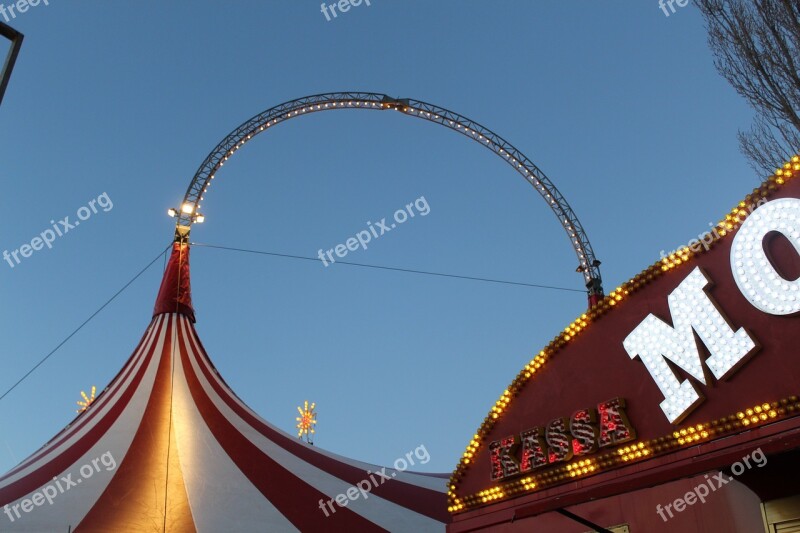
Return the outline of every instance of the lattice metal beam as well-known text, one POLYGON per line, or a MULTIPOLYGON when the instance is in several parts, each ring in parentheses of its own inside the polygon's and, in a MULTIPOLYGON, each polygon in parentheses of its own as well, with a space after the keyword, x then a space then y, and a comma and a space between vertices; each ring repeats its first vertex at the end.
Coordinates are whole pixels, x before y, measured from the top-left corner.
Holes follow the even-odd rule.
POLYGON ((442 125, 459 133, 486 147, 503 159, 528 181, 541 196, 556 215, 567 234, 579 260, 578 272, 582 273, 589 295, 590 305, 603 297, 603 292, 599 266, 588 238, 576 215, 564 197, 548 177, 526 156, 503 138, 482 125, 454 112, 428 103, 410 99, 397 99, 384 94, 360 92, 340 92, 309 96, 283 103, 253 117, 241 125, 223 139, 206 158, 197 171, 186 193, 178 215, 178 226, 188 229, 195 220, 206 192, 217 172, 234 153, 255 136, 287 120, 316 112, 343 109, 358 109, 394 111, 442 125))

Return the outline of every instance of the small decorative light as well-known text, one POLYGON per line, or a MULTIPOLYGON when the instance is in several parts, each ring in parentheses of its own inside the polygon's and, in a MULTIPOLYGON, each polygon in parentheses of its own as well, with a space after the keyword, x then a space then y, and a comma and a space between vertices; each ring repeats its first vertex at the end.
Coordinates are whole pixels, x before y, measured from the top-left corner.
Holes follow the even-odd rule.
POLYGON ((315 434, 316 418, 315 403, 313 403, 309 406, 308 401, 304 401, 304 408, 296 407, 300 415, 301 416, 296 418, 297 423, 296 427, 298 430, 298 436, 301 440, 305 437, 306 442, 313 445, 313 439, 312 435, 315 434))
POLYGON ((79 413, 79 414, 87 410, 89 406, 93 403, 95 399, 96 387, 92 385, 91 391, 89 396, 83 391, 81 391, 81 395, 84 401, 76 401, 77 405, 81 407, 75 412, 79 413))

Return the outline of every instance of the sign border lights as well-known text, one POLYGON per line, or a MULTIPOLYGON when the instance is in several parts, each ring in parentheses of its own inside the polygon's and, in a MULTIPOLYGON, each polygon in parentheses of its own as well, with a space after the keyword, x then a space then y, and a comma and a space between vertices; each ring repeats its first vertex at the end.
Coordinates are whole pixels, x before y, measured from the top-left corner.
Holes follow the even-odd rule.
MULTIPOLYGON (((709 441, 739 434, 743 431, 784 418, 795 417, 800 413, 800 395, 785 390, 781 397, 750 399, 751 407, 732 407, 728 415, 689 425, 675 421, 672 432, 630 443, 586 458, 576 457, 571 461, 501 482, 483 490, 463 492, 462 483, 470 479, 468 473, 485 453, 490 442, 508 434, 488 436, 511 412, 511 404, 516 402, 532 380, 570 345, 589 329, 601 327, 595 323, 619 306, 625 307, 630 299, 674 270, 681 268, 685 277, 693 274, 683 270, 690 262, 731 238, 731 255, 726 259, 733 272, 731 281, 738 285, 745 301, 755 306, 755 292, 749 294, 743 278, 736 275, 736 270, 751 265, 737 264, 735 253, 749 241, 743 236, 733 242, 735 236, 746 235, 762 222, 761 234, 767 239, 771 232, 783 233, 800 253, 799 217, 793 207, 777 209, 771 205, 797 205, 798 199, 788 202, 777 199, 766 202, 789 181, 800 179, 800 154, 797 154, 749 193, 718 221, 711 234, 712 238, 707 247, 693 249, 685 246, 654 263, 619 286, 568 325, 530 359, 498 398, 469 442, 450 478, 448 494, 449 511, 456 514, 502 499, 511 498, 560 485, 577 476, 591 475, 709 441)), ((734 335, 741 330, 748 337, 740 336, 740 340, 753 342, 754 346, 744 357, 738 358, 740 348, 718 358, 717 373, 727 380, 748 358, 757 353, 759 342, 746 331, 747 323, 734 323, 725 319, 726 329, 734 335)), ((724 318, 724 309, 717 309, 712 292, 703 295, 709 288, 709 280, 701 270, 694 281, 704 283, 699 293, 696 287, 690 288, 695 297, 714 306, 711 316, 724 318)), ((704 379, 713 375, 712 365, 717 359, 701 363, 704 379)), ((760 277, 774 273, 773 265, 762 261, 760 277)), ((756 247, 755 261, 770 254, 756 247)), ((755 288, 763 300, 765 284, 755 288)), ((727 348, 737 348, 725 334, 727 348)), ((786 280, 770 278, 785 287, 786 280)), ((704 400, 698 393, 697 407, 704 400)), ((710 337, 716 337, 716 332, 711 328, 710 337)), ((622 338, 618 349, 624 350, 622 338)))
MULTIPOLYGON (((670 423, 678 423, 704 400, 689 379, 680 382, 664 360, 668 359, 706 386, 702 360, 693 333, 697 333, 712 355, 704 363, 718 380, 725 379, 734 373, 748 357, 756 351, 756 341, 742 327, 735 332, 703 288, 711 282, 697 266, 668 297, 674 329, 650 313, 623 341, 623 345, 632 359, 639 356, 665 398, 660 405, 670 423)), ((764 248, 764 241, 770 233, 778 232, 790 241, 796 252, 800 255, 800 198, 782 198, 761 205, 744 222, 733 240, 730 255, 730 265, 735 282, 741 293, 754 307, 765 313, 776 316, 786 316, 800 313, 800 279, 792 281, 785 279, 774 267, 764 248)))

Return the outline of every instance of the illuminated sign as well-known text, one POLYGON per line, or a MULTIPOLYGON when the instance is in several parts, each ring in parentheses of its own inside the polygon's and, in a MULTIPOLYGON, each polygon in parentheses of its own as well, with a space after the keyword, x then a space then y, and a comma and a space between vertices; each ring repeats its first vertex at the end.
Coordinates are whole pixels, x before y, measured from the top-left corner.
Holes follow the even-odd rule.
MULTIPOLYGON (((734 374, 745 360, 756 351, 757 342, 744 328, 734 329, 704 289, 712 282, 696 267, 668 297, 668 301, 673 327, 650 313, 622 342, 631 359, 639 357, 665 397, 660 406, 670 423, 678 423, 704 400, 696 388, 687 378, 681 382, 667 364, 667 359, 706 386, 704 364, 718 380, 725 379, 734 374), (711 354, 704 362, 701 358, 695 333, 711 354)), ((735 282, 742 294, 754 307, 768 314, 785 316, 800 312, 800 279, 791 281, 784 278, 776 270, 764 249, 763 242, 768 233, 777 232, 785 236, 800 254, 800 199, 785 198, 772 201, 758 208, 743 223, 732 244, 730 261, 735 282)))
POLYGON ((518 435, 511 435, 489 445, 491 465, 491 479, 495 481, 530 472, 549 465, 570 461, 573 457, 593 454, 603 448, 634 440, 637 434, 629 422, 625 410, 625 399, 617 398, 598 404, 597 409, 591 408, 581 409, 568 418, 564 417, 556 418, 544 427, 535 427, 525 431, 518 435))
POLYGON ((734 239, 731 252, 731 265, 735 281, 745 298, 756 308, 771 315, 791 315, 800 312, 800 279, 792 281, 784 279, 775 269, 765 252, 762 243, 769 232, 779 232, 791 242, 797 252, 800 253, 800 199, 785 198, 772 201, 755 211, 742 227, 734 239))

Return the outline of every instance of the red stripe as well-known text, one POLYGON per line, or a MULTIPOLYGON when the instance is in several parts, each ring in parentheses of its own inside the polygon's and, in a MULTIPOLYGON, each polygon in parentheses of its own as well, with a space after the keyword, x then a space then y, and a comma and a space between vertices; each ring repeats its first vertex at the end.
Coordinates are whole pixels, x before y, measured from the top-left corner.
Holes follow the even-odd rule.
POLYGON ((141 358, 140 350, 153 336, 154 328, 148 328, 133 353, 123 368, 111 382, 109 386, 109 390, 99 396, 93 404, 91 409, 81 415, 54 437, 39 450, 0 478, 0 482, 34 463, 55 449, 94 419, 99 413, 105 403, 109 403, 113 399, 122 383, 135 366, 135 362, 141 358))
MULTIPOLYGON (((204 375, 220 398, 238 415, 261 434, 299 458, 353 485, 367 479, 367 472, 359 468, 325 456, 309 448, 266 425, 263 421, 244 409, 234 398, 232 392, 217 373, 208 369, 213 367, 192 325, 188 325, 190 332, 189 339, 193 346, 194 353, 200 355, 196 359, 204 375)), ((445 493, 393 479, 374 488, 371 492, 381 497, 438 521, 445 523, 450 521, 445 493)))
MULTIPOLYGON (((85 435, 78 442, 38 469, 4 488, 0 489, 0 505, 12 502, 29 493, 53 479, 56 475, 64 472, 92 448, 116 421, 127 405, 143 379, 152 359, 157 343, 154 342, 147 354, 146 360, 132 382, 109 412, 85 435)), ((159 331, 163 328, 163 322, 158 327, 159 331)))
POLYGON ((168 452, 176 437, 171 432, 173 355, 174 347, 173 338, 177 336, 175 324, 175 315, 171 315, 166 331, 167 336, 160 356, 156 362, 156 374, 153 386, 149 393, 140 424, 134 438, 111 480, 74 531, 84 533, 131 533, 152 530, 154 525, 168 524, 167 531, 178 531, 182 533, 196 532, 177 454, 168 452))
MULTIPOLYGON (((226 420, 206 394, 193 369, 188 354, 190 347, 185 344, 182 334, 179 346, 185 376, 192 398, 208 428, 227 454, 240 470, 261 493, 296 527, 302 531, 385 531, 384 529, 347 508, 337 508, 336 513, 326 518, 319 506, 319 501, 328 501, 329 497, 297 477, 259 449, 226 420)), ((181 330, 186 327, 188 320, 181 316, 180 325, 181 330)))

